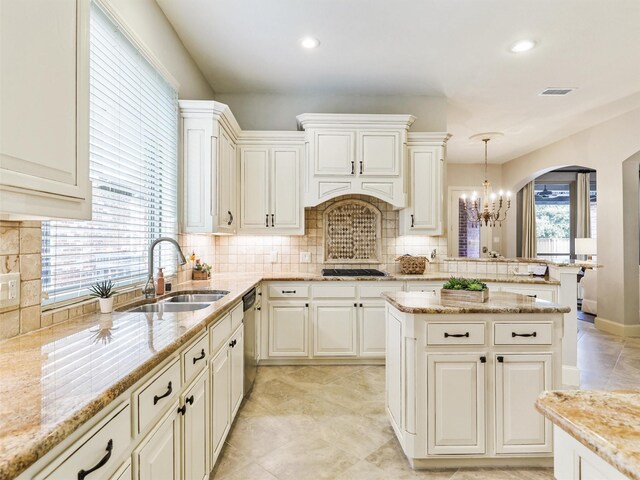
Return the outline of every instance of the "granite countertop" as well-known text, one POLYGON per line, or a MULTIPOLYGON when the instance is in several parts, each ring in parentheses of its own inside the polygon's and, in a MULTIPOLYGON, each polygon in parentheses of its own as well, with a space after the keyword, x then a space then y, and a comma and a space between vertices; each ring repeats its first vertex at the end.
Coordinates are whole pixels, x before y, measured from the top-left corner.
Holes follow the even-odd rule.
POLYGON ((490 293, 489 299, 483 303, 440 300, 439 296, 421 292, 385 292, 382 296, 397 309, 403 312, 413 314, 457 314, 482 313, 568 313, 570 308, 549 302, 514 293, 502 292, 490 293))
POLYGON ((622 473, 635 480, 640 480, 640 389, 630 391, 553 391, 545 392, 537 399, 536 407, 539 412, 622 473))
POLYGON ((521 263, 536 264, 560 267, 576 267, 599 268, 603 266, 592 261, 583 261, 579 260, 561 261, 561 262, 536 258, 515 257, 515 258, 500 257, 496 258, 483 257, 479 258, 463 257, 445 257, 443 261, 452 262, 483 262, 506 263, 521 263))
POLYGON ((211 289, 229 290, 229 294, 205 309, 192 312, 168 313, 161 314, 116 312, 109 315, 90 314, 24 335, 0 342, 0 479, 13 478, 22 472, 141 379, 156 366, 227 313, 247 291, 261 281, 260 274, 235 274, 231 275, 214 275, 210 281, 190 282, 177 286, 176 291, 211 289), (103 327, 111 321, 113 327, 106 331, 111 338, 108 342, 99 338, 101 322, 103 327))

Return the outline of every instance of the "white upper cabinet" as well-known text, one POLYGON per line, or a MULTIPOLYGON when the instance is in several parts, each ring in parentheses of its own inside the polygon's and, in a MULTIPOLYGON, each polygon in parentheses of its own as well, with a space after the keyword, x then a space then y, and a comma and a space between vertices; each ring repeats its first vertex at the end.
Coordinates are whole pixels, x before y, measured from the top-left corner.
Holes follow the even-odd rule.
POLYGON ((428 134, 418 133, 409 135, 408 153, 409 187, 407 208, 403 210, 400 216, 400 235, 442 235, 444 231, 443 221, 444 217, 443 209, 445 156, 445 144, 448 134, 428 134))
POLYGON ((58 218, 91 219, 91 187, 89 179, 88 48, 89 0, 31 0, 2 2, 0 20, 0 43, 10 47, 2 49, 0 57, 0 125, 0 219, 58 218))
POLYGON ((240 128, 228 107, 217 101, 179 101, 181 120, 182 156, 181 162, 183 203, 181 229, 185 233, 236 233, 238 223, 237 194, 237 160, 236 145, 240 128))
POLYGON ((406 146, 407 132, 416 118, 410 115, 386 115, 302 114, 297 117, 300 128, 305 130, 307 146, 305 189, 305 206, 315 206, 334 197, 347 194, 362 194, 374 196, 390 203, 397 207, 404 207, 407 202, 404 176, 406 172, 404 151, 406 146))
POLYGON ((303 139, 297 131, 287 135, 269 137, 269 132, 243 132, 239 142, 240 172, 240 232, 252 234, 279 234, 300 235, 304 234, 304 210, 302 202, 301 173, 301 163, 303 144, 303 139), (264 137, 257 137, 252 133, 260 133, 264 137))

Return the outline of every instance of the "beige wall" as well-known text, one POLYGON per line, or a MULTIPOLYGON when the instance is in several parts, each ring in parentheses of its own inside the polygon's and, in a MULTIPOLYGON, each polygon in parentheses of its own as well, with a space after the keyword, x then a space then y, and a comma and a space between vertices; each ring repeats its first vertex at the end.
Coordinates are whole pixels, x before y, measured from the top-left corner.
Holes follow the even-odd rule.
POLYGON ((157 4, 154 0, 104 0, 121 18, 127 26, 142 42, 179 83, 179 99, 212 99, 214 93, 171 25, 157 4))
POLYGON ((216 94, 215 99, 230 106, 241 127, 247 130, 297 130, 296 116, 303 113, 350 113, 373 114, 411 114, 417 117, 411 131, 446 132, 446 99, 442 97, 420 96, 349 96, 327 95, 280 95, 258 94, 216 94))
MULTIPOLYGON (((598 212, 598 262, 604 266, 598 272, 598 326, 620 333, 640 335, 638 285, 638 169, 640 146, 640 108, 632 111, 506 163, 501 170, 504 184, 513 191, 517 191, 526 183, 543 173, 563 166, 578 165, 592 168, 597 171, 598 212)), ((515 257, 516 237, 515 216, 511 216, 506 231, 507 255, 515 257)))

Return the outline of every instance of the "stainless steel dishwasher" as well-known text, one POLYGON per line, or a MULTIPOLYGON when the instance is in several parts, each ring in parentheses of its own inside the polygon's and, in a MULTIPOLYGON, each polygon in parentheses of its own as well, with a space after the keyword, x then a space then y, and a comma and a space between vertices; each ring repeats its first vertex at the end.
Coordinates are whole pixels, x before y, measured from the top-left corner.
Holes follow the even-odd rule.
POLYGON ((244 324, 244 394, 247 395, 252 389, 256 374, 257 364, 256 331, 256 308, 260 305, 256 305, 256 289, 254 288, 247 293, 243 298, 244 324))

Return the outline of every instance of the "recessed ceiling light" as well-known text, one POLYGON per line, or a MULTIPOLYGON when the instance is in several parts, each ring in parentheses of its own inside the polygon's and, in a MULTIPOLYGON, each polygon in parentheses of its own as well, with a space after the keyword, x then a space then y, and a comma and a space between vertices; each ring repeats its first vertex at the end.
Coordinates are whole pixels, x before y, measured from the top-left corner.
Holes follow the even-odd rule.
POLYGON ((311 37, 306 37, 301 40, 301 46, 307 49, 312 49, 318 47, 320 43, 318 39, 311 37))
POLYGON ((520 40, 512 45, 510 49, 511 52, 516 53, 522 53, 528 51, 532 49, 536 46, 536 42, 532 40, 520 40))

